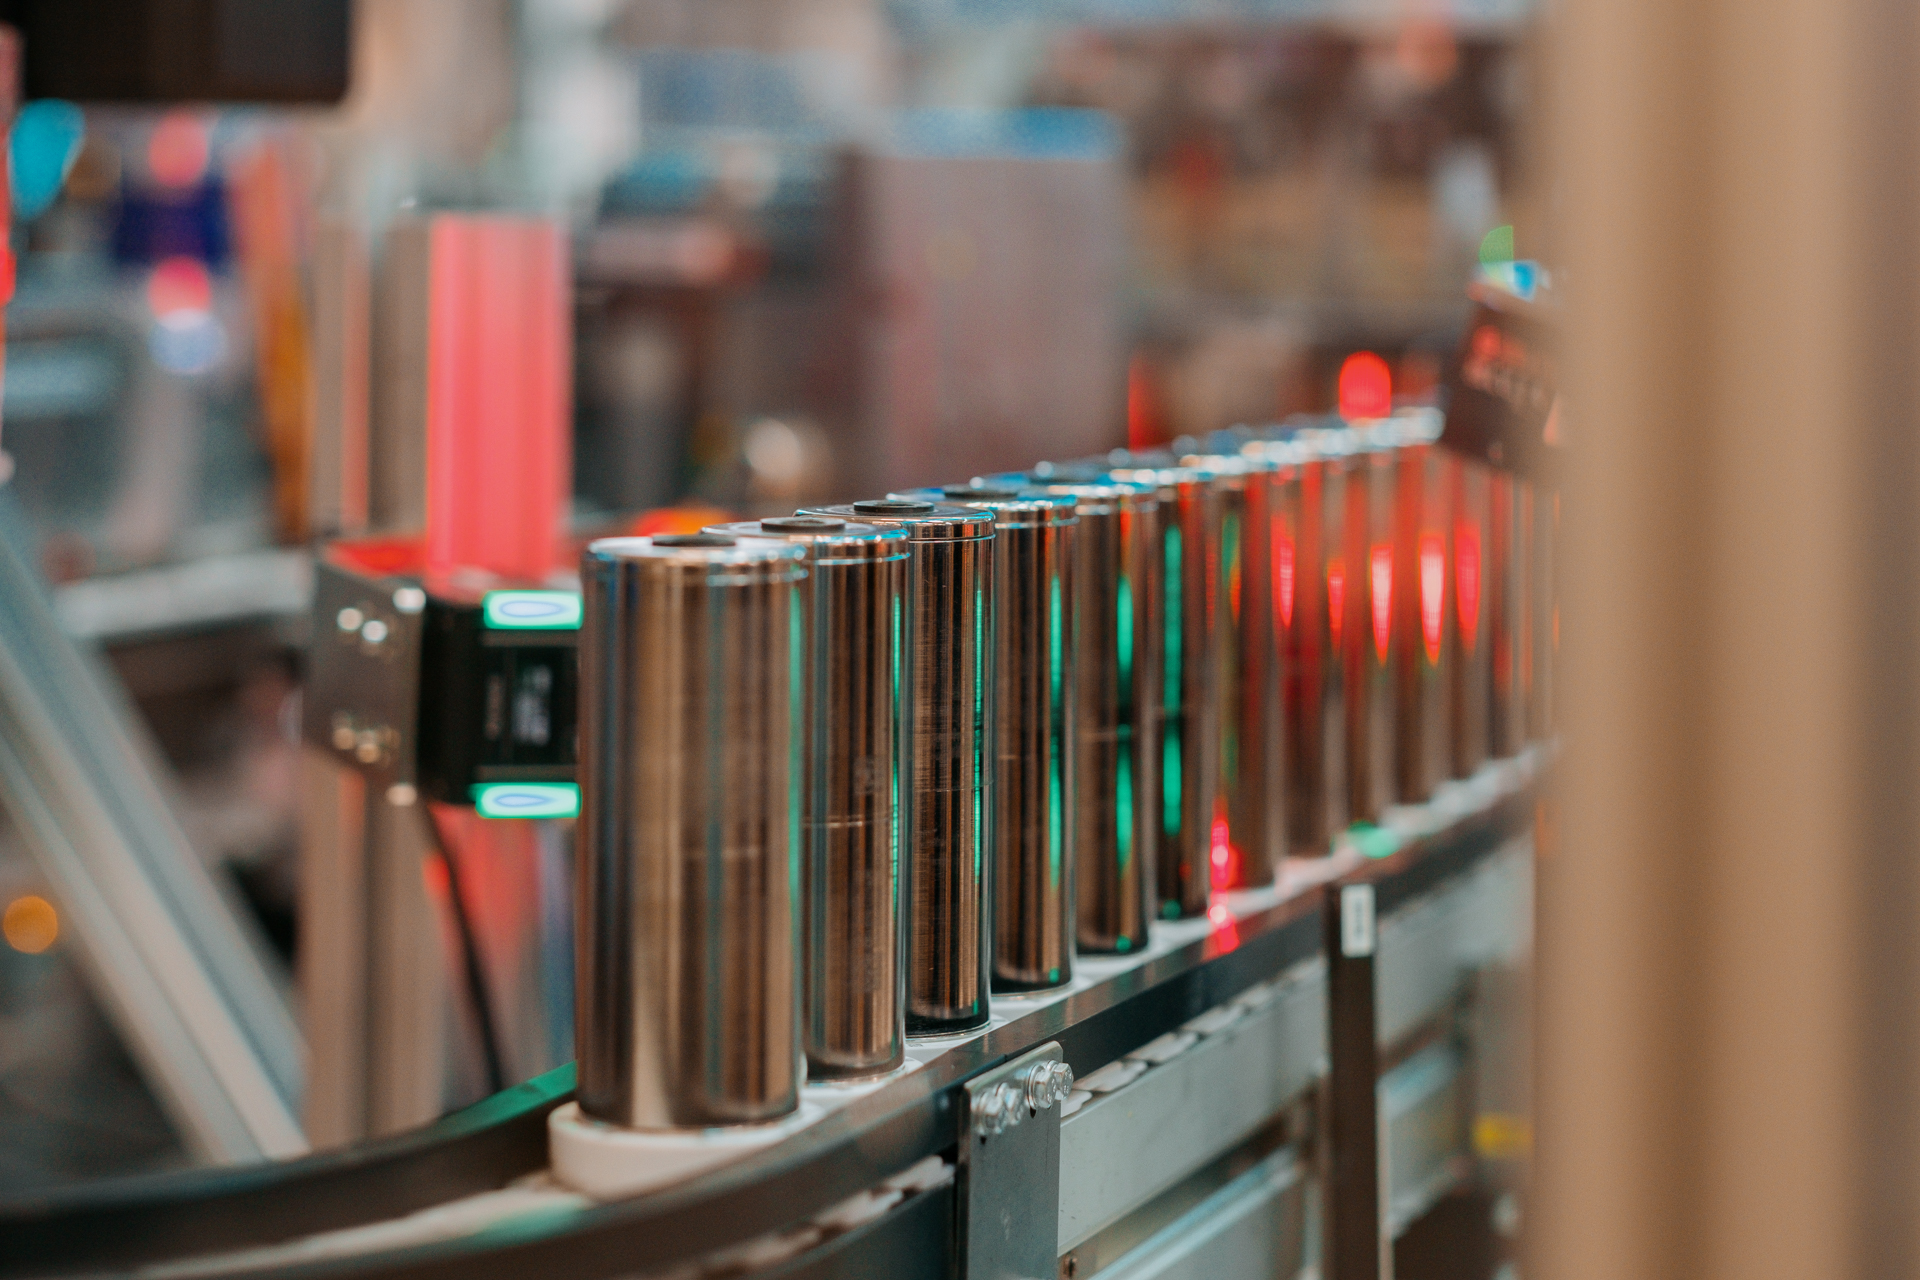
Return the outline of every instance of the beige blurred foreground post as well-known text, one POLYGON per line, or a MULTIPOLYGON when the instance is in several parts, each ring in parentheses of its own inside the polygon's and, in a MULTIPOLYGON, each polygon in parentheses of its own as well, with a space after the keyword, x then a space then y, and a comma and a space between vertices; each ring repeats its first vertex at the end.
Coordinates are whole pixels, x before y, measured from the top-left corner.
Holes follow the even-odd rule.
POLYGON ((1565 838, 1542 864, 1539 1183, 1529 1273, 1555 1280, 1919 1274, 1920 946, 1920 495, 1916 294, 1920 294, 1920 7, 1907 0, 1569 0, 1556 14, 1557 249, 1573 305, 1568 343, 1578 464, 1567 501, 1565 838))

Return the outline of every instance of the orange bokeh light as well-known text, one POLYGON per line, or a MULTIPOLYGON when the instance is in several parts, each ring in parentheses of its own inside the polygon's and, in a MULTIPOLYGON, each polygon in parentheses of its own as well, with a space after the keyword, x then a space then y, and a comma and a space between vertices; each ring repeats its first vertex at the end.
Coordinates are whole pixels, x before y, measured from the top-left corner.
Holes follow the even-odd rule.
POLYGON ((47 950, 58 939, 59 921, 57 911, 49 901, 37 895, 25 895, 10 902, 0 920, 0 929, 9 945, 23 954, 38 954, 47 950))

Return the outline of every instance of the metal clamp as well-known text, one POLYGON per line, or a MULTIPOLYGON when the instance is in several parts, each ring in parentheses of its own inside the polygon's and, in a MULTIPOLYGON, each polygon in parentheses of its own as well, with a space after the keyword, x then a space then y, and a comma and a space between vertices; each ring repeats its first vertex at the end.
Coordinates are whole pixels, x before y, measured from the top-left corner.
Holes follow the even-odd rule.
POLYGON ((969 1129, 960 1142, 957 1180, 960 1202, 961 1275, 979 1280, 1053 1280, 1058 1265, 1060 1114, 1054 1103, 1064 1098, 1074 1078, 1057 1042, 1050 1042, 967 1083, 969 1129))

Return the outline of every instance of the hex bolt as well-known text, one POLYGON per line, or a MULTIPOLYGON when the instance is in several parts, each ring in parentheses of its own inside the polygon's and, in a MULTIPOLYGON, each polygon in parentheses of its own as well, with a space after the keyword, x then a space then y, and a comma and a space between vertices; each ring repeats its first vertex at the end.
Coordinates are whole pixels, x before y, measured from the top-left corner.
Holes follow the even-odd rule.
POLYGON ((1005 1130, 1005 1100, 999 1086, 986 1091, 976 1098, 973 1105, 974 1133, 981 1138, 994 1136, 1005 1130))
POLYGON ((1063 1062, 1046 1062, 1035 1064, 1027 1073, 1025 1102, 1036 1111, 1043 1110, 1064 1099, 1071 1089, 1074 1077, 1071 1067, 1063 1062))

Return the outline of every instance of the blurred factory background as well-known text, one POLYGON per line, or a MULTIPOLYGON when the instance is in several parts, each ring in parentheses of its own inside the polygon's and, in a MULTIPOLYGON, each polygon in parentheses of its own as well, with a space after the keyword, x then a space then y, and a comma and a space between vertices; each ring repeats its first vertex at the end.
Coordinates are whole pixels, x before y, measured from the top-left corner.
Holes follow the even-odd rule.
MULTIPOLYGON (((152 775, 307 1045, 307 1097, 296 1066, 280 1076, 316 1145, 414 1124, 570 1057, 568 1026, 521 1027, 514 1010, 565 1008, 568 980, 538 958, 566 954, 565 840, 547 831, 516 866, 530 892, 495 895, 465 866, 466 909, 429 873, 409 976, 486 972, 492 1018, 451 997, 408 1006, 420 1040, 453 1046, 418 1063, 406 1098, 369 1099, 340 1062, 406 1051, 344 1035, 294 978, 340 930, 301 911, 302 848, 329 839, 333 784, 299 744, 315 539, 418 528, 423 517, 424 229, 441 212, 537 212, 566 226, 572 274, 572 522, 581 531, 689 506, 746 515, 1333 408, 1341 363, 1360 350, 1383 357, 1396 404, 1428 402, 1458 341, 1483 240, 1502 226, 1536 258, 1548 249, 1535 157, 1537 22, 1528 0, 679 0, 363 0, 352 7, 339 105, 87 106, 72 168, 41 211, 16 205, 17 293, 6 315, 4 536, 50 583, 63 630, 100 654, 134 708, 134 755, 157 745, 152 775), (515 1003, 516 982, 557 997, 515 1003)), ((0 840, 0 1192, 196 1158, 154 1091, 94 956, 87 956, 13 815, 0 840)))

